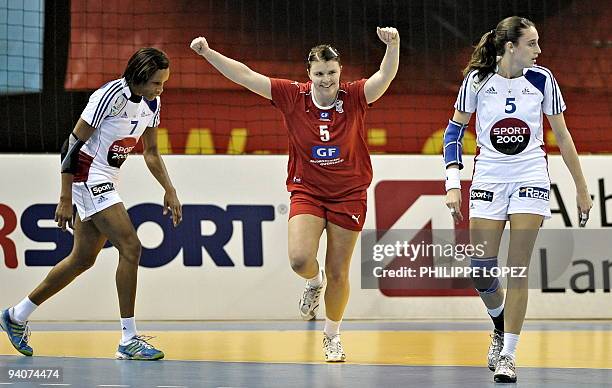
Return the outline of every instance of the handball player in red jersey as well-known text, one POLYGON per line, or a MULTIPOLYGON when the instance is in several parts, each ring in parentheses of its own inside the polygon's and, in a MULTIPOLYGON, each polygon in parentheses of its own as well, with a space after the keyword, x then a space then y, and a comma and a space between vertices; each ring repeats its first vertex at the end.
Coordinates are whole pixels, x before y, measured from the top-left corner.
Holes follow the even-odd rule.
POLYGON ((289 137, 289 154, 287 188, 291 195, 291 202, 288 227, 288 247, 290 264, 295 272, 306 280, 306 286, 299 302, 300 315, 307 320, 315 318, 321 293, 325 289, 326 320, 323 338, 325 360, 329 362, 344 362, 346 357, 340 341, 339 329, 349 295, 349 267, 354 247, 366 217, 366 191, 372 181, 372 168, 365 138, 365 114, 369 106, 383 95, 396 75, 399 64, 399 35, 396 28, 376 28, 379 39, 386 44, 386 51, 378 71, 369 78, 351 82, 340 81, 342 68, 338 50, 329 45, 319 45, 312 48, 307 58, 307 75, 311 81, 305 83, 267 77, 252 70, 242 63, 227 57, 211 49, 204 37, 194 38, 190 47, 230 80, 270 100, 282 112, 289 137), (324 269, 320 267, 316 257, 321 236, 325 229, 327 234, 327 245, 324 269))

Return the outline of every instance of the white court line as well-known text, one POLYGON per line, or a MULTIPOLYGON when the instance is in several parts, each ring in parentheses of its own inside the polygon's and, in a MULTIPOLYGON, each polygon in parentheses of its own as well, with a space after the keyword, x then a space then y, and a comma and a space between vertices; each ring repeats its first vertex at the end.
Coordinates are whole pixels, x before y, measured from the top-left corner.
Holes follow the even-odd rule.
POLYGON ((156 388, 188 388, 185 386, 175 386, 167 385, 163 385, 161 386, 156 386, 156 388))
POLYGON ((39 385, 44 386, 70 386, 73 384, 61 383, 42 383, 39 385))
POLYGON ((4 382, 0 382, 0 385, 13 385, 13 383, 4 382))

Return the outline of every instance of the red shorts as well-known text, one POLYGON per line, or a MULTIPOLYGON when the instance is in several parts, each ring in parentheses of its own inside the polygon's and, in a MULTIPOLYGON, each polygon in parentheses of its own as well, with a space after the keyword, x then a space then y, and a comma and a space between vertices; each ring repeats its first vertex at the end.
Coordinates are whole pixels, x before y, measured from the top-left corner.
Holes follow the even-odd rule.
POLYGON ((291 194, 289 218, 301 214, 310 214, 324 219, 343 228, 354 231, 362 231, 365 220, 367 208, 367 200, 332 201, 326 201, 301 192, 295 192, 291 194))

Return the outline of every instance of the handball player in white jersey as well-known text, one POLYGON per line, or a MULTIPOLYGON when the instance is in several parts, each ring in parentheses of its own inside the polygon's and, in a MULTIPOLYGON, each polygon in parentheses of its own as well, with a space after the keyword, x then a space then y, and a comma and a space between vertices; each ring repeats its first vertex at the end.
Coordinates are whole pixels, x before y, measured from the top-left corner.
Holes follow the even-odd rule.
MULTIPOLYGON (((536 65, 536 58, 540 55, 539 36, 534 24, 525 18, 514 16, 503 20, 492 30, 483 35, 463 73, 465 77, 458 94, 453 117, 449 122, 444 138, 444 155, 446 167, 446 202, 456 222, 462 220, 459 170, 463 167, 461 156, 461 140, 472 114, 476 112, 477 151, 470 195, 470 237, 472 245, 486 242, 484 255, 472 258, 471 267, 487 268, 498 267, 497 259, 500 241, 505 224, 509 219, 511 231, 507 267, 528 267, 538 231, 544 219, 551 217, 549 202, 550 182, 544 145, 543 114, 548 118, 564 161, 572 176, 576 187, 581 226, 585 226, 592 203, 572 138, 567 128, 563 114, 566 107, 556 80, 549 69, 536 65)), ((509 277, 506 298, 497 278, 474 278, 475 285, 495 326, 488 354, 488 366, 494 373, 494 380, 498 382, 516 382, 515 353, 526 311, 528 295, 527 278, 509 277)))
POLYGON ((165 53, 154 48, 141 48, 130 58, 122 78, 107 83, 93 93, 72 132, 62 148, 61 179, 61 194, 55 217, 58 226, 65 231, 67 226, 74 229, 74 245, 70 255, 58 263, 32 292, 18 304, 3 311, 0 317, 0 326, 6 331, 13 346, 24 355, 32 356, 33 351, 29 344, 28 318, 37 307, 66 286, 94 264, 97 256, 108 239, 119 252, 116 282, 120 308, 122 337, 115 356, 120 359, 156 360, 164 357, 164 353, 148 343, 149 337, 139 335, 136 328, 134 313, 138 270, 141 251, 141 244, 116 188, 120 167, 142 136, 144 159, 149 170, 165 190, 164 201, 164 215, 170 211, 175 226, 182 220, 181 206, 157 147, 157 129, 160 119, 160 95, 169 76, 169 61, 165 53), (77 209, 77 214, 73 215, 73 203, 77 209))

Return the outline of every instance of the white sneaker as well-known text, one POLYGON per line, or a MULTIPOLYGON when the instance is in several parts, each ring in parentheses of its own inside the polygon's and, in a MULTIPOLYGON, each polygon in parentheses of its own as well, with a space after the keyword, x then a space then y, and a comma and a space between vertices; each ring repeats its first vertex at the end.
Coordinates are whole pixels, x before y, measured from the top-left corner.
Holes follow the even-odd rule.
POLYGON ((515 369, 515 363, 513 358, 508 356, 500 356, 496 366, 494 377, 494 382, 505 383, 515 383, 517 380, 515 369))
POLYGON ((307 281, 303 293, 299 301, 299 309, 301 317, 305 320, 310 320, 315 319, 317 310, 319 306, 319 302, 322 292, 326 285, 326 277, 324 272, 321 268, 321 273, 323 280, 319 286, 311 286, 307 281))
POLYGON ((503 332, 499 331, 496 328, 491 335, 491 343, 488 350, 488 358, 487 356, 488 363, 488 367, 491 371, 495 371, 497 362, 499 358, 501 351, 503 347, 503 332))
POLYGON ((340 339, 340 334, 334 335, 333 337, 329 337, 324 332, 323 345, 326 362, 345 362, 346 358, 340 339))

